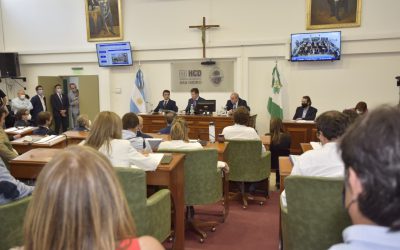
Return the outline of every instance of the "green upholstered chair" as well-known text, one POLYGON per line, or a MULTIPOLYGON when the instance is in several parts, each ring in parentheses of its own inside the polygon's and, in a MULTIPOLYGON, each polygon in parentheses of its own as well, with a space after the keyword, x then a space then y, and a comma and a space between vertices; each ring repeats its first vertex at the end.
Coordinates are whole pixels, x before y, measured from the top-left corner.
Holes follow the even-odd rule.
MULTIPOLYGON (((269 183, 269 179, 271 168, 271 155, 268 150, 265 156, 261 157, 261 148, 262 142, 258 140, 229 140, 224 153, 224 159, 227 163, 230 169, 229 176, 229 181, 241 182, 241 199, 243 203, 243 208, 247 208, 247 201, 249 196, 245 193, 244 186, 244 182, 257 182, 268 178, 265 190, 268 197, 269 183)), ((261 204, 266 201, 266 197, 250 197, 254 200, 257 201, 261 204)))
POLYGON ((285 185, 287 204, 287 208, 281 207, 281 225, 284 250, 318 250, 327 249, 334 244, 342 242, 342 232, 351 222, 342 204, 342 194, 344 182, 342 178, 310 177, 304 176, 288 176, 285 180, 285 185))
POLYGON ((188 209, 187 218, 188 224, 200 237, 200 242, 203 242, 207 235, 201 228, 211 228, 212 231, 215 231, 215 226, 219 224, 217 221, 208 221, 206 222, 197 220, 191 212, 192 206, 197 205, 202 205, 213 204, 221 200, 223 196, 222 191, 223 187, 221 170, 217 169, 218 154, 216 149, 200 149, 198 150, 162 150, 162 152, 166 152, 185 153, 184 169, 184 191, 185 203, 188 209))
POLYGON ((171 233, 171 204, 170 191, 166 189, 163 189, 155 193, 147 199, 146 173, 143 170, 134 168, 121 168, 115 167, 116 171, 126 196, 130 210, 133 216, 136 227, 137 236, 150 235, 156 238, 161 242, 167 239, 171 233))
POLYGON ((0 249, 8 249, 12 247, 19 246, 23 246, 23 226, 26 210, 29 203, 31 197, 27 197, 4 205, 0 205, 0 249))

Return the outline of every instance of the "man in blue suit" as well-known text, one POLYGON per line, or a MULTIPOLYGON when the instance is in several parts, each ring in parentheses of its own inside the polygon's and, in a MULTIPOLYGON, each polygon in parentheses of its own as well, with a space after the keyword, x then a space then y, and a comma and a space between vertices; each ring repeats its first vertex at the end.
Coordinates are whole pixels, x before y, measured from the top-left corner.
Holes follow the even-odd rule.
POLYGON ((46 99, 44 95, 43 87, 40 85, 39 85, 35 88, 37 95, 33 96, 30 101, 31 101, 33 108, 30 112, 31 114, 31 120, 34 125, 38 124, 37 123, 37 117, 39 113, 43 111, 47 111, 47 108, 46 99))
POLYGON ((311 100, 309 96, 303 96, 302 100, 301 105, 300 107, 297 107, 296 112, 293 118, 293 120, 307 120, 314 121, 318 110, 315 108, 311 106, 311 100))
POLYGON ((178 107, 176 106, 176 102, 170 99, 170 91, 168 90, 164 90, 163 93, 163 100, 160 101, 154 111, 155 112, 164 111, 169 110, 177 112, 178 111, 178 107))
POLYGON ((193 104, 193 106, 194 110, 196 106, 198 101, 205 101, 205 99, 199 96, 199 89, 197 88, 192 88, 191 91, 191 95, 192 97, 188 100, 188 104, 185 110, 186 113, 190 113, 190 109, 193 104))

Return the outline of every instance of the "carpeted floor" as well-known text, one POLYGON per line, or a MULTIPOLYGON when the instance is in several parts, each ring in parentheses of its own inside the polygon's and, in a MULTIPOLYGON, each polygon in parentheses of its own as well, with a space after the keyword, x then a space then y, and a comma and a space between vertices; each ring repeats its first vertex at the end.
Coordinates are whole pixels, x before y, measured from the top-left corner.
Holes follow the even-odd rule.
MULTIPOLYGON (((235 201, 231 201, 230 206, 230 212, 225 222, 218 225, 215 232, 207 232, 208 237, 203 244, 198 241, 198 236, 188 229, 186 233, 185 249, 192 250, 202 249, 217 250, 240 250, 251 249, 278 250, 279 226, 279 191, 274 191, 270 193, 270 198, 265 204, 261 206, 253 202, 249 203, 248 209, 243 209, 241 205, 235 201)), ((196 215, 200 218, 209 218, 214 219, 218 217, 203 214, 208 211, 217 211, 221 208, 217 204, 210 207, 201 206, 196 208, 196 215)))

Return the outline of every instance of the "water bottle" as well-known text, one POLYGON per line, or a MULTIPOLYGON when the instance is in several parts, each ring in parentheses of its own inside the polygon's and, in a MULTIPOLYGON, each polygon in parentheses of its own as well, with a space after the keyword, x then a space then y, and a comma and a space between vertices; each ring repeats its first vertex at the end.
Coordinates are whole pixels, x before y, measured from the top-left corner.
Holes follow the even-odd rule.
POLYGON ((215 143, 215 127, 214 122, 210 122, 209 125, 209 139, 210 143, 215 143))
POLYGON ((223 109, 224 111, 225 116, 227 113, 227 106, 225 105, 223 109))
POLYGON ((194 115, 194 107, 192 103, 190 109, 190 114, 193 115, 194 115))

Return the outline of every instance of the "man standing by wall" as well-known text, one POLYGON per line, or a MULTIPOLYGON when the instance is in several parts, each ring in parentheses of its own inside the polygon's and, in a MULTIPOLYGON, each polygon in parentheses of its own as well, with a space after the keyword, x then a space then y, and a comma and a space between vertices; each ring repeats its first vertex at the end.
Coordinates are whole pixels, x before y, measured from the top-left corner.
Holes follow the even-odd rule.
POLYGON ((37 116, 40 112, 45 111, 47 111, 47 108, 46 99, 44 95, 43 87, 40 85, 38 85, 35 89, 37 93, 37 95, 33 96, 31 99, 31 103, 33 107, 33 108, 31 111, 32 121, 35 126, 37 123, 37 116))
POLYGON ((69 87, 70 90, 68 94, 68 98, 70 106, 69 106, 72 117, 72 121, 73 127, 76 127, 77 125, 77 117, 78 117, 80 113, 79 102, 79 91, 75 83, 71 83, 70 82, 69 87))
POLYGON ((55 93, 51 95, 50 99, 53 110, 53 116, 55 123, 55 134, 59 134, 61 126, 62 126, 62 132, 66 131, 68 127, 68 114, 69 102, 67 96, 62 93, 62 88, 60 84, 55 84, 54 89, 55 93))

